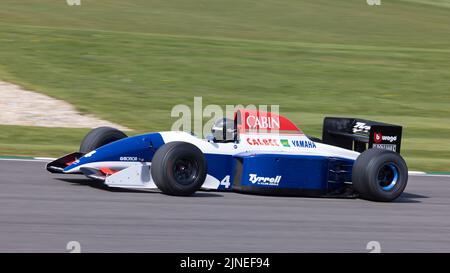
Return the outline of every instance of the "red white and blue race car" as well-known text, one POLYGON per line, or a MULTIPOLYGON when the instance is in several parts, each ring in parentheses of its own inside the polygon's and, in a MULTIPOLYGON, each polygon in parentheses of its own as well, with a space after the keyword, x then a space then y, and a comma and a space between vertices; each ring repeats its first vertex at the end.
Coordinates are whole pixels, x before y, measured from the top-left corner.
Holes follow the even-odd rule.
POLYGON ((234 120, 221 119, 212 127, 212 135, 206 139, 201 139, 189 133, 175 131, 152 133, 129 137, 119 130, 108 127, 102 127, 92 130, 81 143, 80 152, 69 154, 48 164, 46 169, 53 173, 82 174, 92 179, 101 181, 111 187, 157 189, 167 194, 184 196, 191 195, 198 190, 234 191, 244 193, 280 195, 335 197, 357 197, 377 201, 391 201, 399 197, 406 187, 408 176, 407 166, 400 154, 402 127, 394 125, 353 118, 325 118, 322 139, 308 137, 291 121, 278 114, 253 110, 242 109, 235 112, 234 120))

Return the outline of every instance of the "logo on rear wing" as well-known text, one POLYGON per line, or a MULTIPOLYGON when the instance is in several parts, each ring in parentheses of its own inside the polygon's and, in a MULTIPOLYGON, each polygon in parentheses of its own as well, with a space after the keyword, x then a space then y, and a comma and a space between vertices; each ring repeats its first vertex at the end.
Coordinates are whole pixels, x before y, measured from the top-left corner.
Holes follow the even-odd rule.
POLYGON ((376 148, 388 150, 400 153, 400 149, 402 130, 402 126, 391 126, 377 125, 373 125, 371 128, 369 138, 369 148, 376 148))
POLYGON ((367 135, 369 132, 371 128, 372 127, 363 122, 356 122, 354 126, 353 127, 352 132, 355 134, 362 134, 367 135))

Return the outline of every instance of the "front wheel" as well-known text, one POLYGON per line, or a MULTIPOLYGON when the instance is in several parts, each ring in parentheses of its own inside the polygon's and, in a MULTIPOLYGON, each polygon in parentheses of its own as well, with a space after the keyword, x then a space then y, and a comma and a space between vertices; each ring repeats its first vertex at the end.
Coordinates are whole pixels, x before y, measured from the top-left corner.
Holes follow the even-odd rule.
POLYGON ((380 149, 369 149, 360 154, 353 167, 352 177, 353 187, 355 191, 359 193, 360 197, 368 200, 386 202, 393 201, 401 195, 407 185, 408 177, 408 168, 403 158, 397 153, 391 151, 380 149))
POLYGON ((117 129, 109 127, 100 127, 92 130, 88 133, 82 141, 80 147, 80 152, 85 154, 97 149, 98 148, 105 145, 127 137, 127 135, 121 131, 117 129))
POLYGON ((151 167, 151 172, 152 178, 157 187, 165 194, 181 196, 191 195, 201 188, 206 178, 207 172, 206 160, 201 150, 192 144, 189 143, 176 141, 165 144, 157 150, 152 160, 151 167))

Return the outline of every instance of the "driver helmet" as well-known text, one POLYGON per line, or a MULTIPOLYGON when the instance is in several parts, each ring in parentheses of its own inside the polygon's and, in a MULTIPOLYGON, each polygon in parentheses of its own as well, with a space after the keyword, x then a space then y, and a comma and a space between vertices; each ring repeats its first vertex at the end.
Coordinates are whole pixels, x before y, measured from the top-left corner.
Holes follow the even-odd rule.
POLYGON ((231 119, 227 118, 224 118, 217 120, 214 124, 211 130, 212 133, 214 137, 214 140, 219 141, 234 141, 235 139, 235 134, 236 130, 234 127, 234 121, 231 119))

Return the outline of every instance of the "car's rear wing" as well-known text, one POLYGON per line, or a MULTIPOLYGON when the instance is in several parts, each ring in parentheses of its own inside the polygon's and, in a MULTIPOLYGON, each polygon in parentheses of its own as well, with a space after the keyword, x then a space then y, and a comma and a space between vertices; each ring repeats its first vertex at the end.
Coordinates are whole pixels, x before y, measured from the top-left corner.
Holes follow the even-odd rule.
POLYGON ((322 139, 323 143, 341 147, 347 149, 354 150, 360 152, 370 148, 379 148, 394 151, 400 154, 402 131, 402 126, 401 126, 355 118, 348 118, 326 117, 323 124, 323 132, 322 139))

